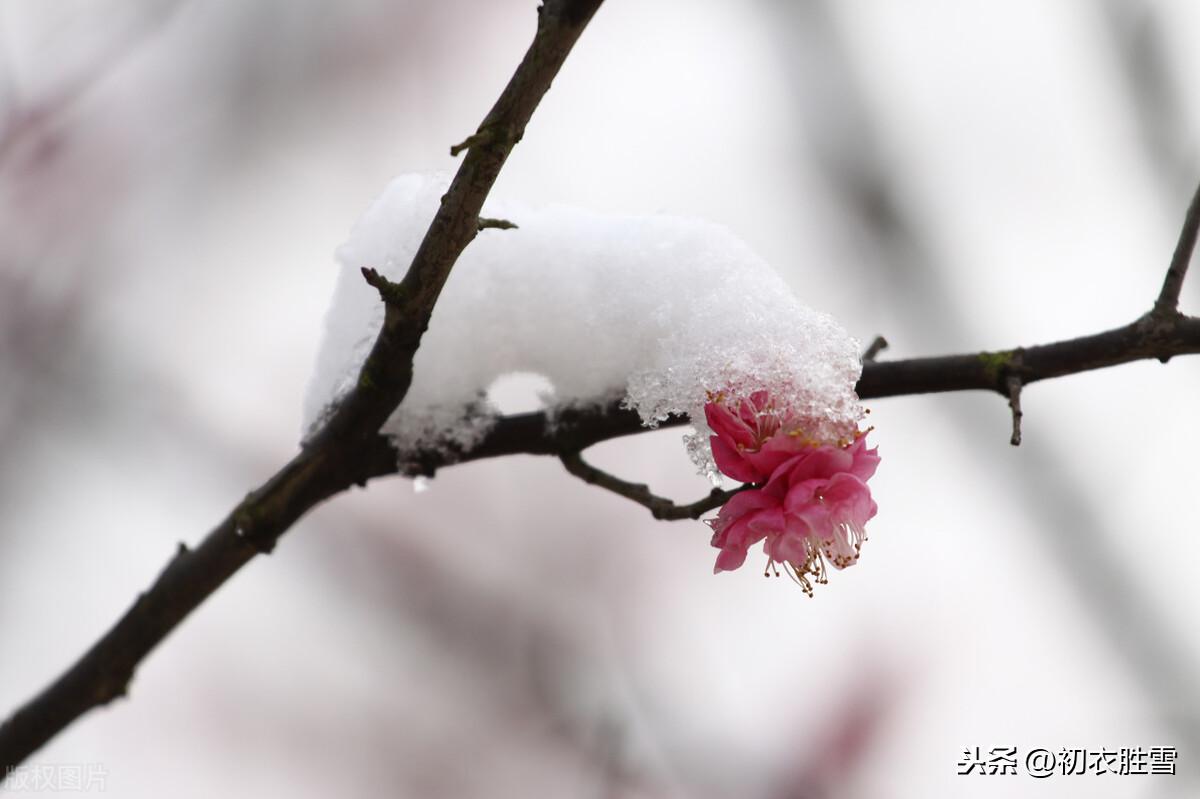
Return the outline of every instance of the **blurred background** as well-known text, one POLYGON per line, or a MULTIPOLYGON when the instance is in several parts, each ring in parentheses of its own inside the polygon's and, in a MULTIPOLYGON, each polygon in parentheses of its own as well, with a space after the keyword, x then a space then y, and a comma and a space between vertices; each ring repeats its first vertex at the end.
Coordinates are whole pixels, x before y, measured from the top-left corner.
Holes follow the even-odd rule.
MULTIPOLYGON (((869 402, 883 464, 871 486, 880 507, 861 561, 808 598, 787 580, 764 580, 755 563, 715 578, 704 524, 654 522, 642 508, 574 480, 553 460, 523 456, 444 469, 423 491, 396 477, 330 501, 218 592, 142 665, 128 700, 90 714, 33 757, 33 765, 99 764, 110 796, 711 797, 1193 797, 1200 788, 1199 499, 1190 453, 1200 441, 1200 361, 1180 357, 1040 383, 1025 390, 1024 445, 1011 448, 1005 401, 979 392, 869 402), (1115 749, 1176 747, 1177 776, 957 776, 965 749, 1115 749)), ((0 713, 6 714, 76 658, 148 586, 181 540, 192 544, 296 450, 301 403, 335 276, 332 251, 393 174, 455 168, 446 149, 475 130, 532 37, 535 0, 137 1, 0 0, 0 713)), ((728 225, 771 262, 806 303, 835 315, 864 343, 885 334, 890 359, 1036 344, 1124 325, 1151 307, 1199 172, 1200 5, 1182 0, 955 2, 609 0, 583 36, 500 179, 496 192, 527 202, 703 217, 728 225)), ((588 453, 595 463, 684 501, 705 493, 673 429, 606 443, 588 453)), ((510 411, 536 407, 521 381, 506 381, 500 400, 510 411)), ((1200 274, 1184 289, 1184 311, 1200 312, 1200 274)))

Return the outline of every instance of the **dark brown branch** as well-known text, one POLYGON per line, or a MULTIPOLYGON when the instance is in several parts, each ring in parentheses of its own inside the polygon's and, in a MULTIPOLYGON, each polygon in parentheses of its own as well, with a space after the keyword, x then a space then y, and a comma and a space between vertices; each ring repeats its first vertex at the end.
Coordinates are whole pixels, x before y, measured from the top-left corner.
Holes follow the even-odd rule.
POLYGON ((340 403, 333 417, 316 439, 327 434, 342 442, 349 436, 359 441, 374 436, 408 390, 412 377, 412 357, 429 322, 433 307, 458 256, 479 232, 479 214, 486 197, 514 145, 522 138, 527 122, 592 14, 602 0, 548 0, 539 10, 538 33, 506 88, 469 141, 469 149, 403 279, 388 291, 383 327, 364 365, 358 384, 340 403))
POLYGON ((882 336, 876 336, 862 356, 862 362, 867 363, 875 361, 879 354, 886 349, 889 345, 886 339, 882 336))
POLYGON ((603 0, 547 0, 539 9, 537 32, 519 67, 479 129, 490 133, 472 144, 445 196, 403 280, 395 284, 374 273, 363 273, 382 293, 385 303, 385 320, 355 386, 337 406, 326 423, 283 469, 252 493, 192 551, 182 547, 158 578, 104 636, 69 670, 0 725, 0 772, 16 765, 85 712, 125 694, 137 665, 194 609, 259 552, 270 552, 279 536, 317 503, 367 479, 361 452, 378 438, 378 429, 404 397, 412 380, 412 361, 441 290, 457 258, 478 232, 478 213, 503 164, 578 37, 603 0))
POLYGON ((507 139, 512 137, 506 131, 502 134, 499 128, 482 126, 479 130, 458 144, 449 147, 449 154, 455 158, 463 152, 475 147, 481 147, 492 143, 502 136, 507 139))
POLYGON ((586 482, 605 489, 635 502, 649 509, 655 519, 666 520, 698 519, 703 514, 723 505, 735 494, 749 487, 745 486, 731 490, 713 489, 707 497, 687 505, 679 505, 668 499, 653 494, 645 484, 637 484, 626 481, 588 464, 578 451, 558 455, 568 472, 586 482))
MULTIPOLYGON (((1151 313, 1127 325, 1090 335, 1047 344, 1005 350, 889 361, 866 358, 856 390, 861 399, 970 390, 994 391, 1009 399, 1009 376, 1018 376, 1022 387, 1034 382, 1149 359, 1165 363, 1174 356, 1200 353, 1200 319, 1176 314, 1156 320, 1151 313)), ((569 450, 579 451, 601 441, 646 431, 637 414, 622 407, 618 398, 589 407, 560 408, 548 413, 530 413, 501 417, 479 444, 465 452, 425 450, 397 454, 382 438, 371 442, 367 451, 368 473, 373 477, 396 473, 399 462, 403 474, 431 476, 439 468, 461 462, 514 454, 554 454, 569 450)), ((664 428, 688 423, 685 418, 673 418, 661 423, 664 428)), ((1178 246, 1168 276, 1180 261, 1178 246)), ((1179 241, 1187 239, 1188 222, 1179 241)))
MULTIPOLYGON (((1178 355, 1200 353, 1200 318, 1180 317, 1158 324, 1148 324, 1145 319, 1101 333, 1058 342, 1010 350, 866 363, 856 390, 862 399, 971 390, 987 390, 1009 399, 1008 377, 1019 376, 1022 386, 1039 381, 1149 359, 1162 361, 1178 355)), ((563 451, 579 451, 602 441, 647 431, 636 412, 622 408, 619 400, 613 399, 597 404, 501 417, 477 445, 467 451, 422 449, 398 454, 384 438, 370 441, 359 464, 370 478, 396 474, 432 476, 439 468, 470 461, 516 454, 556 455, 563 451)), ((661 423, 663 428, 687 424, 687 420, 679 416, 661 423)))
POLYGON ((399 285, 388 279, 373 268, 363 266, 360 271, 366 283, 378 291, 381 301, 388 305, 399 303, 402 299, 400 293, 399 285))
POLYGON ((1200 233, 1200 187, 1197 187, 1185 216, 1185 220, 1167 273, 1159 296, 1152 313, 1159 317, 1176 313, 1183 282, 1200 233))

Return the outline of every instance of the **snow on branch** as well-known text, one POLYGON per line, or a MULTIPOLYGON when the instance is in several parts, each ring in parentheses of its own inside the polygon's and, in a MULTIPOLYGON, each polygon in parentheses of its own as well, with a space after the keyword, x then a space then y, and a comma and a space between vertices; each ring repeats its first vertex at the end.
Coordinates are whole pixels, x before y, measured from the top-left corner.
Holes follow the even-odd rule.
MULTIPOLYGON (((836 321, 801 304, 778 274, 730 231, 714 223, 668 216, 607 216, 562 206, 534 209, 490 198, 489 206, 520 222, 520 228, 481 236, 456 265, 414 359, 412 389, 380 429, 401 449, 450 447, 470 451, 497 416, 486 402, 486 392, 499 378, 512 373, 536 373, 549 383, 551 405, 593 406, 616 394, 649 427, 681 414, 699 424, 689 452, 703 472, 715 473, 704 425, 706 404, 714 394, 743 398, 763 388, 805 420, 808 436, 823 441, 852 437, 863 412, 853 390, 861 369, 858 345, 836 321)), ((375 291, 363 284, 363 273, 387 301, 404 272, 445 187, 445 178, 408 174, 393 181, 365 215, 337 254, 341 269, 317 365, 306 399, 306 425, 315 430, 358 380, 360 368, 386 319, 375 291)))
MULTIPOLYGON (((858 427, 864 413, 853 389, 861 372, 860 346, 835 320, 800 303, 780 276, 729 231, 711 223, 662 215, 609 217, 563 207, 534 210, 509 205, 503 214, 521 220, 521 230, 483 239, 463 256, 447 286, 413 363, 412 388, 379 431, 399 446, 471 450, 497 418, 487 405, 487 388, 509 373, 534 373, 549 383, 557 403, 585 407, 615 393, 650 428, 676 415, 688 418, 696 431, 685 437, 692 461, 719 486, 721 474, 747 484, 747 490, 680 506, 586 464, 577 451, 560 454, 570 473, 647 506, 657 518, 690 518, 721 505, 713 526, 718 572, 739 568, 751 547, 763 541, 769 571, 789 573, 811 596, 813 584, 825 583, 825 563, 840 569, 855 563, 876 507, 866 483, 880 460, 858 427)), ((393 180, 337 253, 342 269, 306 406, 313 429, 342 403, 382 325, 378 302, 358 277, 362 273, 388 306, 405 300, 396 296, 414 247, 445 184, 441 178, 410 175, 393 180)))
MULTIPOLYGON (((1010 399, 1008 377, 1018 375, 1022 385, 1148 359, 1165 362, 1178 355, 1200 354, 1200 318, 1181 315, 1162 324, 1149 327, 1143 319, 1099 333, 1051 343, 1000 350, 865 363, 856 389, 861 400, 901 396, 975 390, 991 391, 1010 399)), ((552 409, 548 411, 509 415, 497 419, 474 447, 464 450, 421 448, 396 450, 389 440, 380 437, 367 445, 364 480, 393 474, 433 476, 437 470, 460 463, 515 454, 557 455, 566 451, 579 451, 603 441, 646 431, 638 415, 615 401, 597 407, 552 409)), ((660 423, 663 428, 689 424, 689 419, 678 415, 660 423)))

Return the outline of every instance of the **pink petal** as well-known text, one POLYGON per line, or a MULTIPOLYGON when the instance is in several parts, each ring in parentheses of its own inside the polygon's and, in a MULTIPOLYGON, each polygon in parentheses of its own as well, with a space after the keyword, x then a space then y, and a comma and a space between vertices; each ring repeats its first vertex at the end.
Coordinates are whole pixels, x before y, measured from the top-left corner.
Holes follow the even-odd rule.
POLYGON ((769 402, 768 392, 764 391, 753 392, 749 400, 740 401, 738 408, 738 413, 741 419, 752 429, 757 430, 760 426, 761 413, 765 410, 769 402))
POLYGON ((718 554, 714 568, 714 573, 719 573, 723 571, 730 571, 735 570, 743 564, 747 555, 746 550, 736 550, 724 549, 718 554))
POLYGON ((794 483, 816 478, 828 479, 839 473, 848 471, 853 466, 853 457, 844 450, 828 445, 824 445, 810 450, 806 458, 796 464, 789 476, 790 480, 794 483))
POLYGON ((778 500, 768 495, 761 489, 751 489, 736 493, 726 502, 719 512, 719 517, 723 519, 727 517, 732 521, 748 513, 779 504, 778 500))
POLYGON ((770 475, 783 463, 803 453, 808 447, 801 438, 780 433, 767 440, 758 451, 744 453, 745 459, 765 478, 770 475))
POLYGON ((727 476, 744 483, 751 483, 760 482, 763 478, 727 440, 717 436, 712 436, 709 441, 714 461, 720 471, 727 476))
POLYGON ((767 537, 777 537, 783 533, 785 525, 783 507, 776 505, 760 511, 749 517, 747 526, 756 536, 767 537))
POLYGON ((765 537, 782 532, 784 520, 779 500, 758 489, 753 489, 735 494, 722 508, 714 525, 713 545, 725 552, 740 553, 736 559, 736 565, 728 566, 731 560, 718 558, 718 571, 735 568, 743 561, 748 548, 765 537))
POLYGON ((744 550, 756 543, 767 535, 766 531, 755 525, 755 520, 762 514, 769 514, 771 510, 753 511, 730 525, 721 548, 735 548, 744 550))
POLYGON ((719 548, 727 546, 730 539, 744 537, 744 531, 740 532, 736 529, 747 522, 749 516, 765 508, 778 504, 778 500, 765 495, 761 490, 756 489, 741 492, 733 496, 721 509, 713 526, 714 530, 712 545, 719 548))
POLYGON ((771 495, 783 499, 790 487, 788 475, 792 467, 802 459, 805 455, 797 455, 779 465, 771 474, 762 489, 771 495))
POLYGON ((805 530, 808 537, 821 541, 829 538, 835 523, 828 507, 821 503, 813 502, 796 508, 788 512, 789 529, 805 530))
POLYGON ((838 519, 851 522, 861 527, 876 514, 877 506, 871 497, 869 489, 860 479, 848 472, 835 476, 828 484, 824 492, 825 503, 833 509, 834 514, 838 519))
POLYGON ((874 474, 881 460, 878 454, 878 448, 866 449, 865 436, 861 436, 850 448, 850 452, 853 457, 853 464, 849 471, 864 482, 874 474))
POLYGON ((819 504, 814 495, 826 485, 825 480, 807 480, 800 483, 789 485, 783 504, 785 510, 789 513, 796 513, 811 504, 819 504))
POLYGON ((756 444, 752 429, 741 420, 737 418, 722 404, 714 402, 710 402, 705 405, 705 414, 708 425, 717 436, 728 440, 732 446, 752 447, 756 444))
POLYGON ((768 542, 768 556, 777 561, 803 564, 807 559, 807 548, 805 544, 805 536, 793 534, 787 534, 768 542))
POLYGON ((740 552, 744 556, 749 547, 764 537, 750 527, 748 517, 744 517, 731 525, 725 530, 718 548, 724 551, 740 552))

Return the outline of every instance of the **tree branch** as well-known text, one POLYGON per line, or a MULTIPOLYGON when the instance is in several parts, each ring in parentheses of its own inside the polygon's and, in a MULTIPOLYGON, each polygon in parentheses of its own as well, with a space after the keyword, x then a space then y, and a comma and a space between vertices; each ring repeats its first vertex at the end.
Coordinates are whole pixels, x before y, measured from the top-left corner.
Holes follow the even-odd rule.
MULTIPOLYGON (((1011 377, 1022 388, 1034 382, 1149 359, 1165 363, 1177 355, 1200 353, 1200 318, 1182 315, 1172 307, 1165 315, 1152 310, 1131 323, 1099 333, 1046 344, 996 351, 885 361, 875 359, 887 342, 879 336, 864 354, 863 372, 855 389, 861 399, 970 390, 993 390, 1013 403, 1011 377)), ((601 441, 646 431, 639 416, 615 398, 588 406, 577 406, 500 417, 475 447, 465 450, 448 447, 397 452, 386 439, 378 437, 365 443, 360 464, 366 479, 394 474, 433 476, 439 468, 469 461, 515 454, 555 455, 565 451, 579 452, 601 441)), ((1196 190, 1155 309, 1162 307, 1163 296, 1177 298, 1200 224, 1200 189, 1196 190)), ((688 424, 687 418, 673 417, 658 425, 663 428, 688 424)), ((1019 440, 1019 417, 1014 415, 1014 443, 1019 440)))
POLYGON ((889 344, 883 336, 876 336, 872 342, 864 352, 862 356, 863 363, 869 363, 875 361, 880 353, 888 348, 889 344))
POLYGON ((539 9, 537 32, 520 65, 479 129, 491 133, 471 144, 403 280, 394 284, 378 275, 366 275, 385 300, 385 320, 355 386, 336 407, 328 420, 285 467, 242 501, 193 551, 183 546, 152 585, 105 635, 69 670, 0 725, 0 772, 16 765, 85 712, 124 695, 138 663, 194 609, 259 552, 270 552, 279 536, 314 505, 366 479, 361 456, 362 449, 378 438, 378 430, 404 397, 412 380, 412 361, 441 290, 458 256, 477 234, 480 209, 511 149, 520 140, 527 122, 601 0, 547 0, 539 9))
POLYGON ((702 514, 724 505, 733 495, 752 486, 745 486, 730 490, 713 489, 707 497, 687 505, 679 505, 668 499, 653 494, 645 484, 635 484, 616 477, 585 462, 580 451, 559 454, 561 461, 568 472, 586 482, 617 494, 648 508, 655 519, 664 520, 698 519, 702 514))
MULTIPOLYGON (((1182 316, 1160 323, 1148 324, 1145 317, 1125 326, 1092 335, 1047 344, 1006 350, 866 363, 856 389, 861 399, 985 389, 1010 399, 1008 377, 1018 376, 1023 387, 1033 382, 1149 359, 1164 361, 1177 355, 1200 353, 1200 318, 1182 316)), ((636 412, 623 408, 618 398, 586 406, 576 406, 500 417, 475 447, 465 450, 448 448, 396 451, 386 439, 377 437, 362 450, 360 466, 368 479, 392 474, 433 476, 438 469, 460 463, 515 454, 557 455, 565 451, 579 451, 605 440, 647 431, 636 412)), ((659 426, 665 428, 688 424, 686 417, 672 417, 659 426)))
POLYGON ((1158 316, 1162 316, 1176 313, 1183 282, 1200 233, 1200 187, 1197 187, 1185 216, 1185 220, 1167 273, 1159 296, 1152 312, 1158 316))
POLYGON ((504 230, 517 229, 518 225, 508 220, 503 219, 479 217, 477 223, 478 230, 482 231, 486 229, 497 229, 504 230))
POLYGON ((1021 421, 1023 414, 1020 402, 1020 398, 1023 385, 1020 376, 1013 374, 1007 378, 1009 397, 1009 405, 1012 415, 1012 433, 1009 442, 1014 446, 1019 446, 1022 440, 1021 427, 1021 421))

